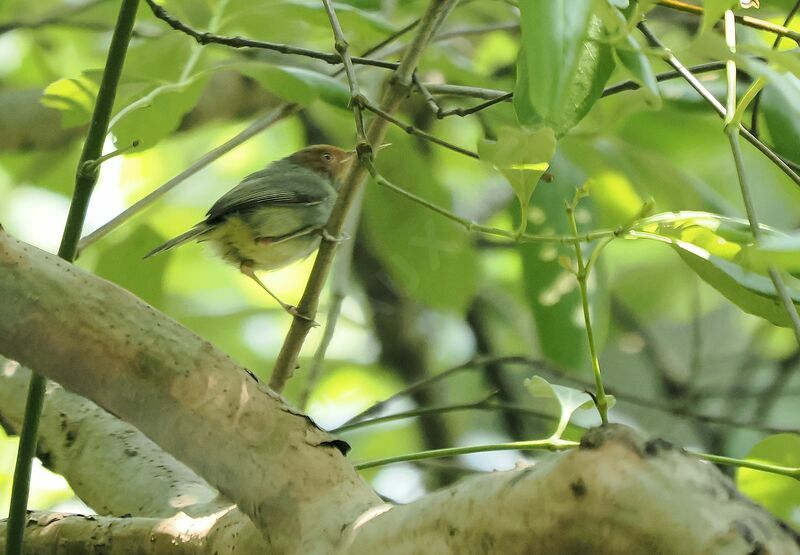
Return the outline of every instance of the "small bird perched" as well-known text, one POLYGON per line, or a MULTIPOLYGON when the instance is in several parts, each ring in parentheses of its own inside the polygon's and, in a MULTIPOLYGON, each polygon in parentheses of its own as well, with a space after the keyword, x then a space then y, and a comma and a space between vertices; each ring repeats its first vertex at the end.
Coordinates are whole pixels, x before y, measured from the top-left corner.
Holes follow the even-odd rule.
POLYGON ((254 270, 273 270, 281 268, 306 257, 318 248, 338 193, 339 181, 354 153, 329 145, 316 145, 307 147, 271 164, 264 169, 249 175, 214 203, 203 221, 148 253, 144 259, 192 240, 209 241, 224 260, 238 266, 241 272, 255 281, 289 313, 301 317, 296 308, 282 301, 266 287, 256 275, 254 270))

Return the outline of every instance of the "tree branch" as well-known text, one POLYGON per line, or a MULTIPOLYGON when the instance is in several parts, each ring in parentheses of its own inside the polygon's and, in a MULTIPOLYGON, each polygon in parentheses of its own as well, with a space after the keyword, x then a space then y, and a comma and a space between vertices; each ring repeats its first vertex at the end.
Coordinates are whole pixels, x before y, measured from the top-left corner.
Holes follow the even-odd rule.
POLYGON ((273 550, 287 553, 304 552, 304 541, 322 546, 340 536, 340 528, 380 501, 341 454, 346 445, 318 429, 307 417, 292 410, 282 400, 207 342, 119 288, 0 232, 0 297, 17 301, 0 305, 0 353, 44 374, 130 423, 237 504, 258 527, 273 550), (335 515, 327 509, 336 505, 335 515), (201 446, 220 446, 212 450, 201 446))
POLYGON ((432 553, 472 553, 478 551, 510 555, 533 553, 600 553, 611 555, 634 553, 718 553, 722 552, 751 553, 759 551, 800 553, 797 534, 736 492, 733 484, 710 465, 704 464, 661 441, 647 442, 613 424, 586 434, 580 449, 543 459, 540 463, 520 471, 490 473, 461 481, 457 486, 428 496, 414 503, 393 508, 349 529, 344 551, 351 554, 373 553, 392 545, 391 554, 432 553))

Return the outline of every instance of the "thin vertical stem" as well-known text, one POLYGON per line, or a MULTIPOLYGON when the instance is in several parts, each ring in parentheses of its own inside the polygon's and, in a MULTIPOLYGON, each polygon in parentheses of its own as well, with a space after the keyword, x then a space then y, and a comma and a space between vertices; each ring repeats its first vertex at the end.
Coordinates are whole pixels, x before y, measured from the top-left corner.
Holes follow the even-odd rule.
MULTIPOLYGON (((732 57, 727 63, 727 112, 725 118, 725 132, 728 138, 734 160, 743 201, 756 246, 761 242, 761 231, 747 176, 740 144, 740 123, 734 117, 737 96, 736 83, 736 63, 732 57)), ((796 339, 800 346, 800 315, 779 272, 774 266, 769 266, 768 273, 789 316, 796 339)), ((732 10, 727 10, 724 15, 726 44, 733 55, 736 51, 735 20, 732 10)))
MULTIPOLYGON (((74 261, 90 198, 98 177, 99 165, 91 163, 100 159, 110 119, 117 88, 133 27, 138 6, 138 0, 123 0, 113 34, 87 137, 77 167, 75 187, 58 254, 61 258, 70 262, 74 261)), ((32 463, 36 450, 39 423, 46 389, 46 378, 34 373, 31 378, 13 479, 12 493, 7 530, 6 555, 20 555, 22 551, 32 463)))
POLYGON ((603 385, 599 360, 594 339, 589 303, 587 285, 588 273, 583 257, 582 249, 574 213, 575 209, 575 201, 566 208, 571 231, 574 237, 573 242, 576 254, 577 268, 576 276, 579 286, 588 343, 596 387, 595 402, 603 424, 607 424, 608 403, 603 385))

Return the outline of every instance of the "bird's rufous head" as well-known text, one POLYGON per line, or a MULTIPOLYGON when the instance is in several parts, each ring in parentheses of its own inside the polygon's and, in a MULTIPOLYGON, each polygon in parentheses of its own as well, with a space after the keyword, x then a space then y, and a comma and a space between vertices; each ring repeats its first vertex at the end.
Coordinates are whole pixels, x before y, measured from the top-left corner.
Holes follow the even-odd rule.
POLYGON ((346 151, 335 146, 322 144, 307 147, 300 150, 289 156, 288 160, 293 163, 299 165, 316 172, 334 182, 339 181, 343 176, 345 171, 349 166, 348 162, 353 158, 354 151, 346 151))

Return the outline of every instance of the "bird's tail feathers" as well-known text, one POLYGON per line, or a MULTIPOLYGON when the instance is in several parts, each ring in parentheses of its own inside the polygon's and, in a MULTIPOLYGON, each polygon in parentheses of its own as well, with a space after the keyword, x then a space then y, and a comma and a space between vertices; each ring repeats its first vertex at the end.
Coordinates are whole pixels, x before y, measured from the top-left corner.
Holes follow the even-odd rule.
POLYGON ((164 243, 151 251, 144 256, 145 259, 177 246, 178 246, 198 237, 210 230, 210 226, 204 222, 203 222, 196 225, 186 232, 164 243))

